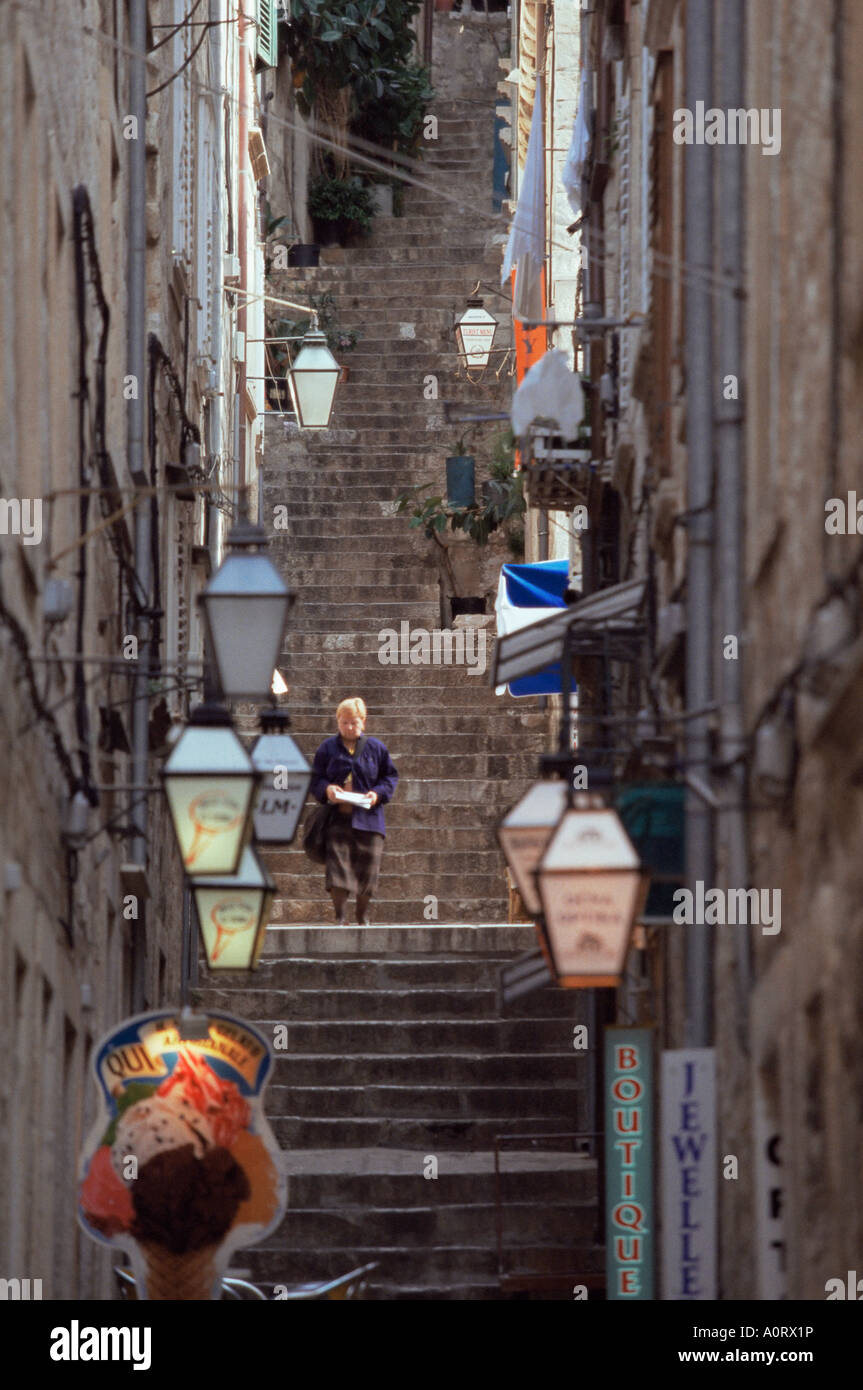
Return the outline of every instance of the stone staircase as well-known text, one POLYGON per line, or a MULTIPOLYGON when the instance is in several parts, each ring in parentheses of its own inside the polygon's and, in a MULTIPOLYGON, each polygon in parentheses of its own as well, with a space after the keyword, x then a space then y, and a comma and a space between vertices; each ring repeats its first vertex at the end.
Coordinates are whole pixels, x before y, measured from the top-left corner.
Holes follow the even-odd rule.
MULTIPOLYGON (((369 1293, 376 1298, 492 1299, 499 1297, 493 1146, 497 1133, 541 1135, 584 1129, 589 1057, 571 1046, 582 996, 548 988, 498 1012, 497 990, 500 965, 536 944, 532 926, 508 926, 504 863, 494 831, 505 811, 536 777, 538 753, 554 743, 547 716, 530 703, 495 697, 488 678, 459 665, 384 665, 378 660, 381 630, 442 625, 438 562, 432 545, 392 511, 403 486, 442 475, 455 430, 443 431, 441 399, 463 399, 468 407, 501 409, 512 383, 472 388, 456 378, 452 320, 478 279, 496 284, 500 262, 493 222, 470 216, 472 206, 491 208, 492 135, 499 70, 496 51, 484 58, 488 81, 471 90, 471 100, 438 102, 439 136, 424 159, 430 180, 465 198, 466 214, 421 189, 406 189, 404 218, 378 220, 368 245, 324 253, 325 265, 274 276, 273 294, 295 299, 333 289, 342 323, 363 329, 330 431, 302 436, 278 414, 266 417, 263 512, 272 556, 297 594, 283 656, 294 735, 308 758, 335 729, 335 707, 344 696, 362 695, 369 708, 368 731, 386 741, 402 779, 386 812, 388 840, 370 929, 336 929, 322 874, 296 847, 265 854, 280 887, 263 958, 253 980, 220 979, 200 991, 201 1004, 233 1011, 263 1026, 288 1024, 288 1049, 279 1056, 267 1108, 289 1172, 289 1212, 267 1245, 239 1257, 257 1281, 271 1286, 336 1276, 370 1260, 379 1262, 369 1293), (425 400, 422 383, 435 374, 441 400, 425 400), (288 530, 273 529, 276 506, 287 507, 288 530), (424 1176, 430 1157, 437 1163, 437 1178, 424 1176)), ((503 1185, 508 1266, 547 1274, 570 1299, 569 1277, 594 1270, 595 1164, 563 1142, 529 1140, 505 1157, 503 1185)))
MULTIPOLYGON (((538 1136, 583 1129, 589 1057, 571 1047, 578 997, 551 988, 514 1003, 500 1016, 496 992, 499 966, 534 942, 530 927, 289 928, 272 931, 254 983, 203 989, 202 1003, 253 1018, 266 1034, 277 1024, 287 1024, 287 1049, 279 1053, 266 1109, 288 1167, 289 1211, 281 1227, 262 1247, 243 1251, 237 1262, 262 1286, 324 1280, 374 1260, 368 1296, 379 1299, 500 1299, 493 1148, 497 1133, 538 1136)), ((572 1298, 572 1284, 601 1268, 593 1242, 596 1218, 594 1162, 560 1141, 531 1139, 508 1146, 502 1162, 505 1269, 545 1275, 543 1298, 572 1298)))
MULTIPOLYGON (((432 477, 440 481, 457 426, 442 426, 441 398, 460 396, 476 409, 475 388, 457 380, 453 320, 478 279, 494 285, 499 278, 500 252, 493 239, 506 225, 491 219, 492 144, 497 73, 491 65, 487 109, 452 100, 437 104, 438 136, 423 152, 427 178, 457 198, 463 195, 465 212, 420 188, 406 188, 404 217, 378 219, 367 245, 323 252, 327 265, 274 275, 274 294, 295 298, 332 289, 342 323, 362 329, 360 345, 343 359, 351 378, 339 388, 332 429, 315 436, 299 433, 278 414, 266 420, 263 510, 273 557, 298 595, 283 653, 294 735, 310 760, 320 741, 335 732, 335 707, 347 695, 362 695, 369 708, 368 732, 385 740, 402 778, 387 812, 388 839, 372 922, 505 921, 507 908, 504 866, 493 830, 504 813, 536 776, 537 756, 550 743, 547 716, 508 697, 496 697, 488 682, 494 630, 484 631, 486 670, 481 675, 464 665, 387 665, 380 662, 380 633, 407 625, 432 631, 450 622, 442 609, 437 556, 432 544, 393 511, 400 489, 432 477), (425 400, 422 385, 429 375, 437 377, 441 400, 425 400), (287 529, 272 530, 275 507, 287 507, 287 529), (480 205, 489 217, 471 214, 480 205)), ((267 857, 279 886, 274 922, 328 923, 333 915, 322 877, 296 847, 267 857)), ((507 381, 495 386, 499 408, 511 392, 507 381)))

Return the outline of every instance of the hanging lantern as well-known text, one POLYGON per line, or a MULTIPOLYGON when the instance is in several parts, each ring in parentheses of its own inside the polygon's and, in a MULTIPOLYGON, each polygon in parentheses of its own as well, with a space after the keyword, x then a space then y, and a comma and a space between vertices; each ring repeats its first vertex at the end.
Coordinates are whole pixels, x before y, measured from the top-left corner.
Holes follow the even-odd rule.
POLYGON ((324 429, 329 427, 336 389, 341 369, 330 351, 325 334, 319 330, 315 319, 312 329, 305 334, 293 365, 288 369, 287 376, 292 401, 300 429, 324 429))
POLYGON ((220 567, 210 580, 200 599, 222 693, 225 699, 261 702, 269 698, 274 670, 278 665, 289 611, 295 598, 264 551, 268 541, 261 527, 245 521, 234 526, 228 537, 229 551, 220 567))
POLYGON ((253 970, 258 963, 266 931, 268 914, 276 891, 276 884, 252 847, 246 847, 237 875, 215 875, 194 879, 192 886, 200 930, 209 969, 253 970))
POLYGON ((566 809, 543 854, 536 876, 542 911, 541 927, 559 984, 570 987, 616 987, 621 981, 633 927, 644 906, 649 880, 618 815, 598 797, 588 794, 577 798, 575 804, 566 809))
POLYGON ((167 800, 185 871, 192 878, 205 874, 236 872, 243 849, 251 835, 254 795, 260 778, 248 753, 232 728, 228 712, 220 706, 202 705, 192 712, 189 722, 173 749, 162 771, 167 800))
POLYGON ((498 829, 498 838, 526 910, 533 916, 538 916, 542 910, 534 875, 552 834, 560 820, 566 805, 567 789, 566 782, 543 780, 535 784, 509 811, 498 829))
POLYGON ((468 369, 487 367, 498 322, 483 306, 483 300, 478 297, 470 297, 467 302, 467 308, 455 326, 456 339, 463 366, 468 369))
POLYGON ((271 709, 261 713, 261 733, 251 751, 252 763, 263 776, 254 811, 255 838, 260 843, 277 843, 287 845, 293 841, 311 781, 312 769, 289 733, 290 717, 285 710, 271 709))

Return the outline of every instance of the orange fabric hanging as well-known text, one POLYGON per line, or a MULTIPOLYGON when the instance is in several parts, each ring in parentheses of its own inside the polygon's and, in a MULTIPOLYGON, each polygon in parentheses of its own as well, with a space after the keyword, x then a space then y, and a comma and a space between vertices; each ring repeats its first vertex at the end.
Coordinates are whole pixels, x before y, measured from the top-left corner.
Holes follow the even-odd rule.
MULTIPOLYGON (((547 349, 547 329, 543 327, 527 330, 519 320, 513 320, 516 357, 516 382, 520 385, 529 369, 542 357, 547 349)), ((546 301, 546 269, 544 265, 541 272, 542 303, 546 301)), ((516 471, 520 470, 522 463, 520 451, 515 450, 515 463, 516 471)), ((515 280, 517 271, 513 269, 511 276, 511 294, 515 296, 515 280)))

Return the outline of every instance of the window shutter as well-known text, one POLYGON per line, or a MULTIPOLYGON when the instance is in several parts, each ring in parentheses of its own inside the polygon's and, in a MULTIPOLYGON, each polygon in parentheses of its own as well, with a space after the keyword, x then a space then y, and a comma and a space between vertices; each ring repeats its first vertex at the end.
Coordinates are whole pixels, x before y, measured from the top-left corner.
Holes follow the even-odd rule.
POLYGON ((257 60, 258 66, 277 67, 277 51, 278 50, 276 0, 257 0, 257 60))

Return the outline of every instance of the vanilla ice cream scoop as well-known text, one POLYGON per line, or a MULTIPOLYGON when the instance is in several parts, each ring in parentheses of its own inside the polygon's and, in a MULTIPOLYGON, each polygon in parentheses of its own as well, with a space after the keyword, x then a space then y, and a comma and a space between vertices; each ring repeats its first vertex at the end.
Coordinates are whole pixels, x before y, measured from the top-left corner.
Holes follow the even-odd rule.
POLYGON ((131 1156, 137 1158, 137 1172, 154 1156, 191 1144, 196 1158, 201 1158, 213 1142, 212 1128, 207 1118, 187 1100, 180 1097, 167 1099, 154 1095, 129 1107, 118 1120, 115 1139, 111 1149, 111 1163, 116 1173, 127 1186, 133 1186, 136 1178, 124 1175, 124 1161, 131 1156))

